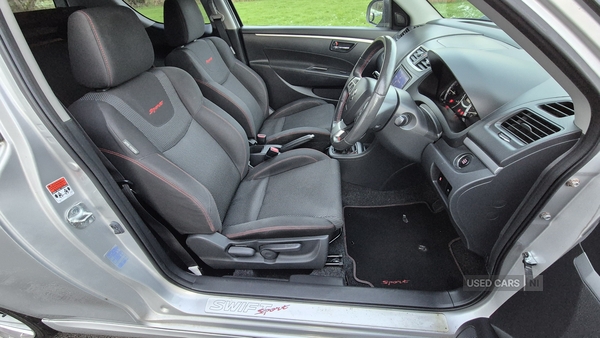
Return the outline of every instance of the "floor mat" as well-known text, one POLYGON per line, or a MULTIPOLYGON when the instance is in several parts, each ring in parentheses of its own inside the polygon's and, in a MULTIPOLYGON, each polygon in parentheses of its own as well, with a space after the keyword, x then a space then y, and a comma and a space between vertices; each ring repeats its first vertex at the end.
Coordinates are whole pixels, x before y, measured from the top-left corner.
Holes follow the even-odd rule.
POLYGON ((458 236, 445 212, 433 213, 425 203, 398 206, 378 207, 348 207, 344 209, 347 253, 355 261, 354 278, 358 281, 377 287, 432 291, 451 290, 462 286, 462 276, 449 250, 448 244, 458 236))
POLYGON ((460 238, 457 238, 451 242, 450 241, 449 248, 451 253, 462 275, 465 276, 488 275, 485 265, 485 260, 481 257, 474 253, 468 250, 460 238))

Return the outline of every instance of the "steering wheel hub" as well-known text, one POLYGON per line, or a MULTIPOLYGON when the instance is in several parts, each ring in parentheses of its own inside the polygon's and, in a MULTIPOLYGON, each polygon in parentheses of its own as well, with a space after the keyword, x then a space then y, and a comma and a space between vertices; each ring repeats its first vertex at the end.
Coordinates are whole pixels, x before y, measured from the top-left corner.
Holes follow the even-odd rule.
POLYGON ((355 86, 348 89, 350 90, 347 102, 344 107, 344 110, 342 114, 342 118, 347 125, 351 125, 361 113, 361 110, 365 108, 365 103, 367 103, 372 95, 374 90, 375 84, 375 80, 368 78, 363 78, 358 80, 355 86))

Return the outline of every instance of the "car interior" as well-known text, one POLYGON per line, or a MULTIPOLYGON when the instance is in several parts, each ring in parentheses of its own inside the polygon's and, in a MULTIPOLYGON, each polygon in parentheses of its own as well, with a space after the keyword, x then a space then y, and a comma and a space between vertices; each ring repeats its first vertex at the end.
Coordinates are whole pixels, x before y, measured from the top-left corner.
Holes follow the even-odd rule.
POLYGON ((271 28, 243 27, 225 37, 205 23, 195 0, 165 0, 163 24, 150 24, 124 3, 107 2, 105 6, 87 6, 85 1, 69 1, 69 7, 14 13, 33 54, 54 93, 92 141, 110 172, 144 209, 143 220, 154 219, 174 240, 169 240, 153 227, 139 230, 152 232, 166 254, 163 264, 179 270, 179 282, 192 289, 350 302, 437 308, 462 306, 479 296, 462 290, 464 276, 491 274, 490 256, 506 225, 543 171, 578 142, 582 132, 574 123, 574 107, 568 93, 508 35, 488 20, 440 19, 413 26, 407 14, 394 2, 389 27, 357 31, 271 28), (195 275, 185 272, 189 267, 172 246, 182 247, 200 269, 195 275), (299 284, 321 289, 310 293, 299 284))

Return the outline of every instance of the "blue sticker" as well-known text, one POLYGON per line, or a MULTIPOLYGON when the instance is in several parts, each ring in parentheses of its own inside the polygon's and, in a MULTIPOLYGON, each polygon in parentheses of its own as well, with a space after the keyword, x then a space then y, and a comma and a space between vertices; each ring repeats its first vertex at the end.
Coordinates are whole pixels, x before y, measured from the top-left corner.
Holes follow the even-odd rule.
POLYGON ((112 249, 107 252, 104 256, 109 260, 119 269, 120 269, 125 265, 128 260, 128 256, 117 246, 115 245, 112 249))

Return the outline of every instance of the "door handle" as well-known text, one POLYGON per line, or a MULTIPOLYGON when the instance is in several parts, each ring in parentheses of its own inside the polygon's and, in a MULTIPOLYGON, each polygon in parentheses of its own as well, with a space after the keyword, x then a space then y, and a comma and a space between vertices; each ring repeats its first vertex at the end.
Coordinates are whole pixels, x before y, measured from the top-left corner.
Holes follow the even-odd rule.
POLYGON ((339 41, 337 40, 333 40, 330 45, 330 49, 331 51, 340 52, 346 53, 352 50, 356 44, 357 43, 339 41))

